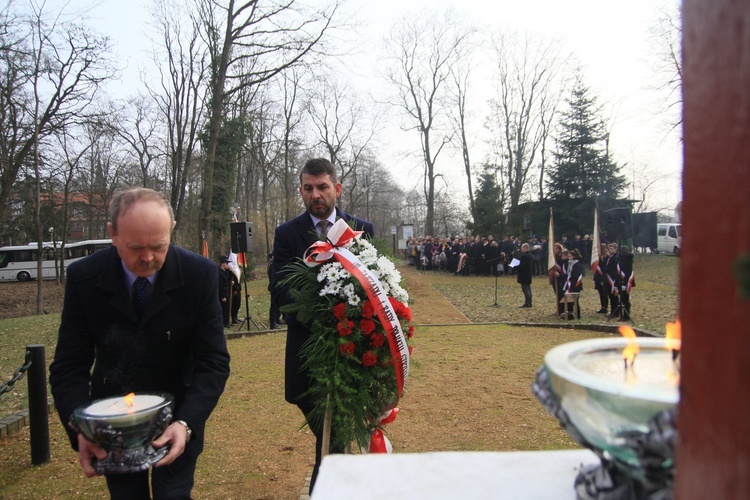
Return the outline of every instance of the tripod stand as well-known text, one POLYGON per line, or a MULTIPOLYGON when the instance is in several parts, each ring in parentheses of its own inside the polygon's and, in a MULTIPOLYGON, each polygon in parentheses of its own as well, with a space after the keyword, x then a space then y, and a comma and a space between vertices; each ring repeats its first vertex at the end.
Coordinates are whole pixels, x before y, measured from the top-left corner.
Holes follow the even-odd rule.
MULTIPOLYGON (((247 324, 248 331, 250 328, 250 324, 253 324, 257 330, 261 330, 261 327, 253 319, 250 314, 249 309, 249 304, 250 296, 248 292, 247 284, 247 280, 245 274, 245 265, 243 265, 242 268, 245 296, 245 304, 246 316, 238 326, 237 331, 242 330, 243 326, 247 324)), ((245 262, 247 262, 247 253, 242 253, 245 257, 245 262)))
MULTIPOLYGON (((630 315, 629 308, 625 307, 623 299, 622 294, 620 294, 620 298, 618 306, 615 308, 607 318, 606 322, 608 323, 610 320, 616 317, 620 320, 633 322, 632 318, 630 315)), ((629 293, 628 293, 627 301, 629 305, 629 293)))

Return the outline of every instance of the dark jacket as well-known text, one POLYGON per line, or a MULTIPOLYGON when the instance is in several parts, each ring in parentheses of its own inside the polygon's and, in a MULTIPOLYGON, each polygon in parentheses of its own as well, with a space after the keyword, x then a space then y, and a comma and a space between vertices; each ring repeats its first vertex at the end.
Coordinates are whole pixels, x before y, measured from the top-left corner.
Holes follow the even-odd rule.
POLYGON ((522 284, 531 284, 532 280, 533 262, 533 258, 530 252, 522 252, 519 259, 520 263, 517 268, 517 283, 522 284))
MULTIPOLYGON (((68 269, 64 303, 57 347, 50 369, 50 383, 57 410, 67 430, 67 421, 75 409, 95 399, 126 394, 130 392, 163 391, 174 395, 176 404, 174 420, 185 420, 195 433, 185 452, 194 457, 202 451, 205 423, 222 393, 229 374, 229 356, 223 331, 223 321, 217 295, 218 266, 202 256, 174 246, 170 247, 141 320, 136 316, 117 249, 113 246, 72 264, 68 269)), ((68 429, 72 447, 77 448, 77 436, 68 429)))
POLYGON ((619 278, 619 290, 621 291, 630 292, 631 288, 635 286, 635 281, 633 269, 633 262, 634 258, 633 254, 627 253, 620 253, 617 266, 619 278))
MULTIPOLYGON (((318 240, 317 234, 310 215, 306 212, 277 227, 275 231, 273 253, 272 297, 280 307, 292 302, 286 286, 278 286, 278 282, 284 277, 284 266, 303 256, 308 247, 318 240)), ((287 337, 285 359, 285 398, 289 403, 298 404, 301 395, 309 388, 310 382, 307 373, 301 370, 302 361, 298 353, 310 334, 308 326, 298 322, 295 315, 286 313, 284 317, 287 325, 287 337)), ((362 230, 370 237, 374 237, 374 227, 372 223, 350 216, 337 208, 337 217, 349 222, 354 219, 355 225, 355 230, 362 230)))
POLYGON ((609 294, 612 295, 617 291, 620 279, 618 268, 618 259, 617 254, 605 257, 603 267, 605 283, 609 294))
POLYGON ((568 263, 569 271, 565 287, 565 292, 572 293, 581 292, 583 288, 582 282, 585 272, 583 263, 579 260, 575 260, 568 263))

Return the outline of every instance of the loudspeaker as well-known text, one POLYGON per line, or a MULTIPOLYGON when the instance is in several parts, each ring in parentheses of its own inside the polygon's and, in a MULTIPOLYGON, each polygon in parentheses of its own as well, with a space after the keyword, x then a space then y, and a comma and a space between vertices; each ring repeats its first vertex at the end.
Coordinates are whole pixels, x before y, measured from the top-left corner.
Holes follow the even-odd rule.
POLYGON ((633 246, 653 249, 657 247, 657 212, 649 212, 647 213, 637 213, 632 215, 633 227, 633 246))
POLYGON ((604 211, 604 217, 605 227, 609 240, 615 242, 619 240, 626 240, 632 238, 632 230, 631 213, 629 208, 616 208, 604 211))
POLYGON ((252 225, 248 222, 233 222, 235 223, 230 223, 231 249, 233 253, 252 252, 252 225))

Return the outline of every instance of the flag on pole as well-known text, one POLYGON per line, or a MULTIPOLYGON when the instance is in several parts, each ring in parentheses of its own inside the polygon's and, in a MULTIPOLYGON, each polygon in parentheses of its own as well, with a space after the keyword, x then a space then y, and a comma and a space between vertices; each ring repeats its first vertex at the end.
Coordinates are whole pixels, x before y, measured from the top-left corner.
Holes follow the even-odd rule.
POLYGON ((595 208, 594 219, 593 237, 591 257, 591 265, 592 273, 596 274, 597 272, 602 273, 599 269, 599 262, 601 257, 600 252, 600 233, 598 217, 598 204, 595 208))
POLYGON ((229 268, 237 278, 237 282, 239 283, 241 274, 238 261, 238 255, 230 251, 229 258, 228 256, 229 262, 229 268))
POLYGON ((553 210, 550 206, 549 232, 548 239, 548 271, 555 267, 556 261, 554 254, 554 242, 555 244, 554 235, 553 210))

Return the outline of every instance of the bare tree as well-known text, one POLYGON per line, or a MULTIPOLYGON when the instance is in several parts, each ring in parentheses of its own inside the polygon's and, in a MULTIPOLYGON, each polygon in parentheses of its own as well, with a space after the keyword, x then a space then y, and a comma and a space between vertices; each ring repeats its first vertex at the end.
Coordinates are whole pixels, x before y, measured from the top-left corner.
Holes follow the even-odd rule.
POLYGON ((208 62, 208 50, 201 38, 202 20, 193 5, 171 0, 162 0, 156 5, 155 14, 159 48, 155 57, 160 76, 158 87, 147 87, 165 125, 165 151, 167 167, 166 179, 170 200, 177 223, 175 230, 175 238, 181 230, 186 200, 187 185, 195 170, 196 156, 199 145, 199 133, 205 117, 205 102, 207 90, 208 62))
POLYGON ((560 54, 559 43, 543 40, 531 35, 508 33, 501 33, 492 38, 496 67, 497 96, 490 101, 491 114, 489 122, 496 141, 502 142, 504 158, 499 160, 503 182, 508 190, 508 213, 510 227, 515 230, 521 227, 518 208, 522 195, 530 186, 529 179, 537 157, 550 131, 549 125, 556 110, 562 90, 559 80, 564 61, 560 54))
POLYGON ((228 0, 226 6, 221 6, 213 0, 199 0, 204 31, 211 56, 210 99, 207 140, 204 146, 205 155, 201 201, 200 229, 208 233, 213 192, 214 165, 220 128, 224 115, 225 106, 239 90, 265 82, 289 68, 293 67, 323 48, 324 36, 332 25, 333 19, 338 9, 338 3, 332 4, 329 8, 316 11, 306 9, 292 0, 279 3, 258 0, 242 1, 228 0))
POLYGON ((281 185, 284 208, 283 214, 285 219, 289 220, 297 211, 299 203, 296 191, 298 184, 295 176, 298 154, 302 146, 302 141, 300 137, 299 126, 302 121, 304 105, 298 104, 301 97, 300 80, 301 76, 294 67, 282 73, 278 83, 281 91, 281 102, 282 124, 280 143, 281 154, 277 176, 281 185))
POLYGON ((380 117, 374 104, 350 93, 347 86, 338 81, 331 81, 321 78, 310 91, 307 103, 307 111, 316 132, 316 144, 323 148, 331 161, 339 170, 338 179, 344 186, 343 207, 351 207, 357 203, 356 194, 360 192, 359 186, 361 167, 368 159, 369 149, 375 137, 380 117))
POLYGON ((11 190, 20 169, 30 158, 37 140, 65 127, 69 122, 80 117, 95 95, 101 83, 113 76, 112 65, 108 59, 109 41, 76 24, 57 17, 48 21, 40 6, 29 13, 23 31, 20 24, 13 25, 0 42, 0 47, 8 46, 0 52, 0 116, 0 220, 4 218, 11 194, 11 190), (37 99, 33 98, 37 88, 37 99))
POLYGON ((126 108, 120 113, 116 113, 118 119, 112 125, 116 133, 138 160, 138 165, 141 175, 141 184, 145 187, 158 188, 151 182, 152 172, 152 166, 161 154, 158 149, 156 142, 158 123, 150 100, 144 96, 140 95, 129 98, 126 103, 126 108))
POLYGON ((416 130, 420 136, 423 167, 423 190, 427 207, 425 224, 427 233, 434 233, 436 181, 441 175, 437 169, 437 160, 443 149, 452 140, 452 132, 447 117, 447 108, 450 103, 448 88, 451 82, 451 74, 455 67, 470 34, 469 30, 456 21, 458 15, 455 11, 447 10, 442 17, 427 11, 421 15, 406 17, 393 29, 386 41, 388 57, 393 63, 388 66, 387 78, 397 91, 397 104, 406 114, 405 130, 416 130))
POLYGON ((457 58, 456 64, 451 71, 453 103, 450 107, 451 120, 457 145, 461 155, 467 180, 467 186, 470 209, 470 214, 474 215, 474 196, 472 182, 473 171, 470 153, 471 147, 469 130, 471 121, 470 117, 469 96, 472 68, 473 44, 468 42, 461 47, 463 53, 457 58))
POLYGON ((651 36, 656 49, 653 53, 654 59, 654 68, 660 82, 658 89, 665 93, 665 101, 666 107, 669 112, 669 131, 681 128, 682 121, 682 53, 681 49, 682 37, 682 21, 680 7, 675 5, 670 8, 663 9, 657 21, 651 29, 651 36))
MULTIPOLYGON (((60 208, 62 215, 59 228, 55 232, 60 235, 60 249, 61 255, 65 255, 70 221, 73 217, 72 200, 74 182, 80 171, 85 156, 94 145, 91 141, 86 141, 81 138, 89 137, 77 128, 55 135, 56 145, 54 149, 55 154, 51 162, 54 166, 50 175, 51 179, 54 178, 58 183, 61 191, 60 208)), ((59 281, 65 281, 65 268, 60 266, 59 281)))
POLYGON ((283 124, 278 111, 278 104, 264 92, 255 97, 253 109, 248 112, 249 122, 247 153, 250 158, 247 162, 252 162, 258 171, 259 183, 258 209, 262 215, 264 246, 266 255, 270 251, 271 245, 270 237, 274 227, 282 221, 277 219, 274 214, 282 214, 285 203, 280 200, 281 196, 273 196, 274 191, 280 191, 278 180, 279 165, 283 163, 284 151, 281 140, 283 124))

